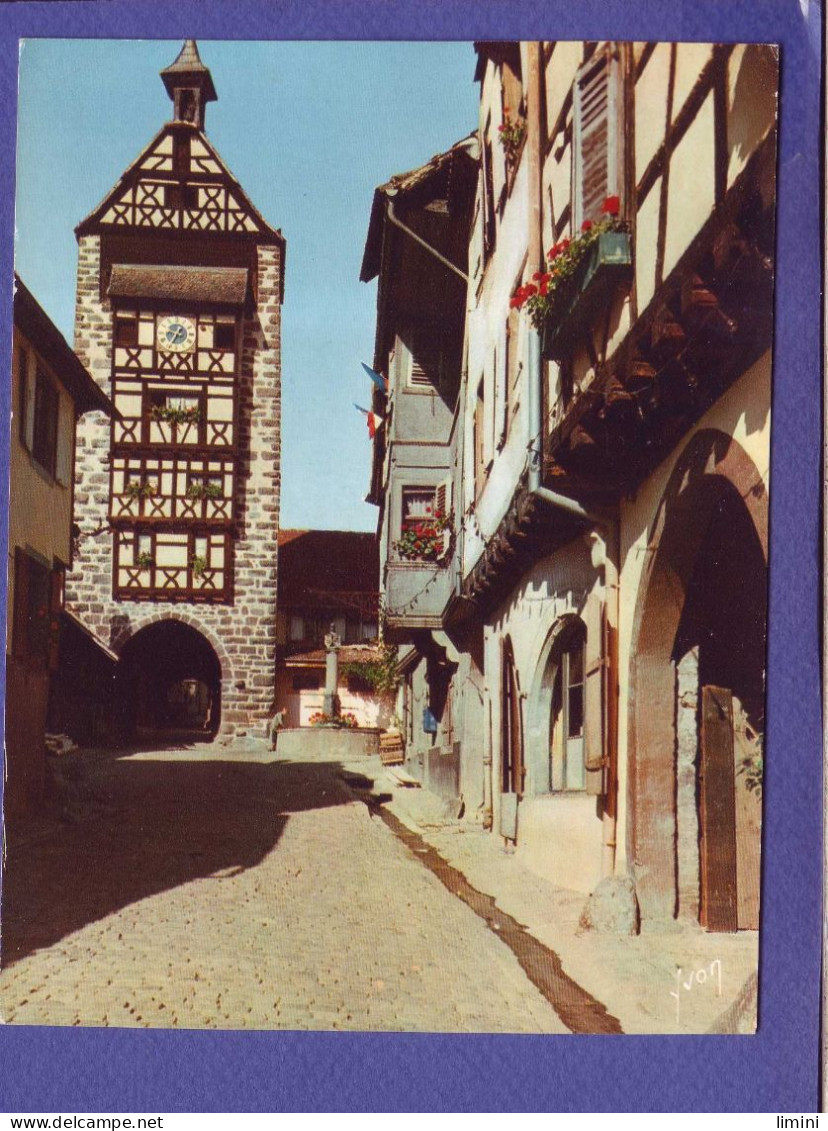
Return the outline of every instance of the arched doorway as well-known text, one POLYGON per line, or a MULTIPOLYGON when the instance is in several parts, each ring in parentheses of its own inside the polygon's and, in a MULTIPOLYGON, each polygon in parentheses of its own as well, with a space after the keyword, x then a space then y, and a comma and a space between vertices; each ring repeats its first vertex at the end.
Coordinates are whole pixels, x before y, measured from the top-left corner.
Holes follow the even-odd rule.
POLYGON ((682 454, 668 483, 649 541, 649 564, 640 584, 634 627, 630 698, 630 793, 629 850, 643 919, 696 918, 711 931, 758 926, 760 792, 756 776, 761 774, 767 589, 767 494, 757 469, 740 445, 729 436, 710 430, 697 434, 682 454))
POLYGON ((213 737, 218 730, 221 714, 221 665, 213 647, 197 629, 172 617, 147 625, 130 638, 122 649, 116 672, 116 699, 119 714, 126 734, 157 733, 213 737))

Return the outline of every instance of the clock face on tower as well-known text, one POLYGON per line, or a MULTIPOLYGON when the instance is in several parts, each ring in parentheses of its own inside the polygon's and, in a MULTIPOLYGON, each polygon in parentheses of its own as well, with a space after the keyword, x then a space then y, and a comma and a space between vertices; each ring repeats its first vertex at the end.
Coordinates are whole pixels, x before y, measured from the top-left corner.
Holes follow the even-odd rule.
POLYGON ((157 331, 156 340, 158 349, 175 352, 190 352, 194 349, 196 337, 196 326, 192 319, 182 316, 171 315, 160 319, 157 325, 157 331))

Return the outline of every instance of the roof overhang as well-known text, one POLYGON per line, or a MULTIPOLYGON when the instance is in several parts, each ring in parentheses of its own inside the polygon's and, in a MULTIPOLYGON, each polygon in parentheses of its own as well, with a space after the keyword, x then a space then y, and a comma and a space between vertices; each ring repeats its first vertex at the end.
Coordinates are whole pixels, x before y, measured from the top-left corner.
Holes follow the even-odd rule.
POLYGON ((462 158, 476 162, 479 158, 478 132, 474 131, 444 152, 436 155, 427 163, 405 173, 395 175, 389 181, 375 189, 359 281, 367 282, 374 278, 381 270, 382 237, 386 214, 386 200, 399 196, 401 200, 420 189, 425 195, 429 182, 457 159, 462 158))
POLYGON ((112 415, 113 406, 109 398, 97 384, 49 317, 19 277, 15 273, 14 314, 14 324, 51 369, 70 394, 79 413, 95 410, 112 415))
POLYGON ((248 273, 247 268, 113 264, 108 291, 109 297, 119 299, 145 299, 170 302, 207 303, 232 307, 243 307, 248 295, 248 273))

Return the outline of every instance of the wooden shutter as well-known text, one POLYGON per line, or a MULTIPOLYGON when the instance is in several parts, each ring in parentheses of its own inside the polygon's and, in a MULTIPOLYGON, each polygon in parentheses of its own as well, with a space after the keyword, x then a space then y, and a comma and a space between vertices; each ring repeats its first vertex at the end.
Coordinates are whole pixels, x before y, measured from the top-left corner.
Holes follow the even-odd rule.
MULTIPOLYGON (((434 506, 435 514, 440 513, 449 520, 452 512, 452 491, 453 483, 450 475, 437 487, 435 494, 435 502, 434 506)), ((451 542, 453 524, 450 522, 442 534, 443 541, 441 557, 448 553, 451 542)))
POLYGON ((76 422, 74 408, 69 405, 65 405, 62 411, 59 403, 58 410, 57 437, 56 478, 58 482, 65 486, 70 485, 72 479, 73 449, 76 422))
POLYGON ((584 747, 586 790, 589 795, 600 796, 607 792, 609 757, 608 701, 610 685, 608 660, 609 656, 608 626, 605 604, 597 594, 593 593, 588 598, 585 612, 586 632, 585 657, 584 720, 584 747))
POLYGON ((412 387, 420 387, 432 389, 439 389, 442 383, 442 341, 440 332, 434 328, 421 328, 412 337, 412 348, 410 352, 409 383, 412 387))
POLYGON ((621 127, 620 66, 612 51, 608 47, 593 56, 579 71, 576 77, 573 101, 573 231, 577 232, 585 220, 596 221, 600 219, 602 206, 606 197, 620 193, 619 175, 621 127))

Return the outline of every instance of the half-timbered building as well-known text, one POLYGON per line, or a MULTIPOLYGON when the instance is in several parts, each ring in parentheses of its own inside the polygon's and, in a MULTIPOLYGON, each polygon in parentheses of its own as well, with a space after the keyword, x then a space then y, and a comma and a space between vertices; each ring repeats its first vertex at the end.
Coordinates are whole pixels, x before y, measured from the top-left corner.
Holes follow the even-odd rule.
POLYGON ((206 106, 217 98, 211 75, 190 39, 162 76, 174 115, 76 230, 79 247, 75 343, 79 354, 102 387, 111 392, 116 411, 113 422, 94 416, 82 428, 77 474, 78 556, 68 587, 69 604, 118 656, 117 698, 124 725, 164 725, 185 681, 200 685, 204 730, 229 734, 263 730, 273 707, 280 460, 280 327, 285 245, 282 235, 261 217, 204 132, 206 106))
MULTIPOLYGON (((480 172, 469 244, 464 356, 447 465, 454 468, 452 537, 431 571, 453 577, 433 627, 468 658, 467 674, 425 719, 450 713, 460 741, 476 754, 461 761, 457 790, 526 868, 585 897, 587 921, 627 929, 681 921, 719 931, 756 928, 758 919, 766 596, 777 60, 773 49, 753 44, 478 43, 480 172)), ((413 702, 417 664, 431 647, 411 633, 401 667, 413 702)), ((419 706, 407 716, 406 737, 416 750, 422 742, 419 706)), ((383 502, 393 498, 395 470, 391 465, 383 502)))

